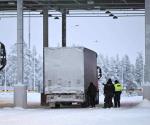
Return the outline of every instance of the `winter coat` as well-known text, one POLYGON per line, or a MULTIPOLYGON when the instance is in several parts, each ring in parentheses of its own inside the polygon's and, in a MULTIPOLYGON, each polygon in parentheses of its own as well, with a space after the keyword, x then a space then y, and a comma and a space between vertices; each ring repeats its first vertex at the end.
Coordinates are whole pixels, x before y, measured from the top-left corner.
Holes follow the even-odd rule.
POLYGON ((121 92, 123 89, 122 85, 120 83, 116 83, 114 84, 115 90, 115 92, 121 92))
POLYGON ((114 95, 115 89, 113 84, 111 83, 107 83, 106 85, 105 83, 104 90, 104 94, 105 96, 109 96, 113 97, 114 95))
POLYGON ((88 88, 87 93, 89 96, 96 96, 97 90, 96 86, 92 83, 91 83, 88 88))

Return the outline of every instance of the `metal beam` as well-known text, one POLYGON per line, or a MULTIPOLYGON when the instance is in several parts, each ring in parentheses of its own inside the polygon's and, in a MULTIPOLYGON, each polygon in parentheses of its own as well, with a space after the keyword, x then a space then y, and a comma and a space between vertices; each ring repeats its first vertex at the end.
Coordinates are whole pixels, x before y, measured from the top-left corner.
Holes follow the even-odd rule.
POLYGON ((66 47, 66 10, 63 10, 62 13, 62 47, 66 47))
MULTIPOLYGON (((48 6, 49 8, 49 10, 60 9, 68 9, 72 10, 83 9, 94 9, 98 8, 105 9, 144 9, 144 0, 114 0, 112 3, 112 0, 92 0, 94 1, 93 4, 87 4, 87 1, 85 0, 24 0, 23 7, 24 5, 24 10, 32 9, 41 10, 44 6, 48 6)), ((16 10, 16 6, 15 4, 17 0, 0 0, 0 10, 16 10), (11 3, 15 2, 14 3, 14 4, 11 3)))
POLYGON ((127 1, 125 0, 121 0, 126 4, 127 4, 127 1))
POLYGON ((72 0, 79 5, 82 4, 77 0, 72 0))

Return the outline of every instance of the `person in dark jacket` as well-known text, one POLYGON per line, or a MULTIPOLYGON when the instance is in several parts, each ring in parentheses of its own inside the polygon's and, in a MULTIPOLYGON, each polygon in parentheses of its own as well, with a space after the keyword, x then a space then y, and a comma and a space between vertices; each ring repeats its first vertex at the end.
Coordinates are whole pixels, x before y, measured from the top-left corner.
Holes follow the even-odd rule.
POLYGON ((91 107, 95 107, 95 101, 97 90, 96 86, 95 86, 91 81, 87 91, 88 98, 89 104, 91 107))
POLYGON ((108 79, 107 83, 104 85, 104 97, 105 95, 104 102, 104 108, 109 108, 113 107, 112 98, 113 98, 115 89, 111 79, 108 79))
POLYGON ((115 87, 114 100, 114 107, 120 107, 120 98, 123 88, 121 84, 120 84, 118 80, 115 80, 114 87, 115 87))

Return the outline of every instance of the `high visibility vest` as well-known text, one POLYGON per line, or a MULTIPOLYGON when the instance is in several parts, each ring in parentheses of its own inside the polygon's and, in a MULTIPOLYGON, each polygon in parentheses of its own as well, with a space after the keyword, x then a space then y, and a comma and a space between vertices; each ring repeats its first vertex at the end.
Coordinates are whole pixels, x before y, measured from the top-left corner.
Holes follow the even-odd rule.
POLYGON ((115 91, 115 92, 120 91, 122 91, 123 88, 121 84, 120 83, 116 83, 115 85, 114 83, 115 91))

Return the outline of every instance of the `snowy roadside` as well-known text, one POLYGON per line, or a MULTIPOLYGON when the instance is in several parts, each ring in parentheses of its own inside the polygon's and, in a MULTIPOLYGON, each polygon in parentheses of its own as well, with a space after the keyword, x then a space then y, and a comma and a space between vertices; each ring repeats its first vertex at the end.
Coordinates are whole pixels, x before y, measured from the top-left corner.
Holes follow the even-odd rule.
MULTIPOLYGON (((121 96, 121 103, 126 104, 134 104, 139 103, 143 101, 143 97, 141 96, 121 96)), ((13 103, 13 99, 14 95, 13 92, 1 92, 0 95, 0 103, 13 103)), ((32 92, 28 92, 27 95, 27 100, 28 104, 33 104, 31 103, 36 104, 34 103, 40 104, 40 93, 32 92)), ((100 105, 102 105, 104 100, 104 96, 102 95, 99 96, 99 101, 100 105)))
MULTIPOLYGON (((0 124, 5 125, 84 125, 121 125, 134 125, 132 124, 139 125, 149 125, 150 119, 150 102, 147 100, 142 100, 142 97, 138 96, 125 97, 123 96, 121 100, 123 104, 124 103, 130 104, 131 103, 137 103, 137 105, 133 107, 125 107, 117 108, 104 109, 100 107, 92 108, 69 108, 53 109, 41 108, 31 109, 13 108, 7 107, 3 108, 0 108, 0 124)), ((40 101, 40 94, 36 93, 28 93, 28 102, 31 103, 39 103, 40 101)), ((0 102, 1 104, 1 100, 6 100, 4 101, 12 100, 13 94, 8 94, 8 92, 5 96, 5 94, 0 94, 0 102)), ((100 96, 100 103, 103 104, 103 96, 100 96)))

